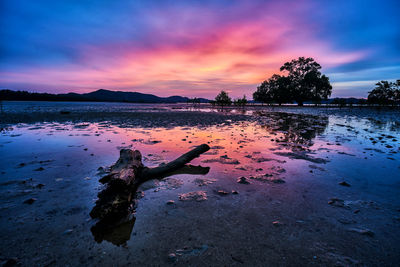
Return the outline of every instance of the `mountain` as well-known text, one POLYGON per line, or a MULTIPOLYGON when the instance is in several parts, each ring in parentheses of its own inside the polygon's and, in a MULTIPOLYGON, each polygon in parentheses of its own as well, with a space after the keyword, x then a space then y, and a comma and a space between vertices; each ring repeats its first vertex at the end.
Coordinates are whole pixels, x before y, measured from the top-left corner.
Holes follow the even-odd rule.
MULTIPOLYGON (((32 101, 84 101, 107 102, 119 102, 142 103, 184 103, 188 102, 189 98, 180 96, 160 97, 150 94, 146 94, 135 92, 112 91, 103 89, 101 89, 89 93, 79 94, 75 93, 59 94, 37 93, 32 93, 24 91, 0 90, 0 100, 9 100, 32 101)), ((204 103, 209 102, 209 99, 200 98, 200 102, 204 103)))

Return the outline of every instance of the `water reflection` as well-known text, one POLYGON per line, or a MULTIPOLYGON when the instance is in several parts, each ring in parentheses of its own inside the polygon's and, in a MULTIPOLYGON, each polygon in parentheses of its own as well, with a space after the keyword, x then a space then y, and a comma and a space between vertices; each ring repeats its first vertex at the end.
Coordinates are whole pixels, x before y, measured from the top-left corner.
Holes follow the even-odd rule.
MULTIPOLYGON (((313 139, 322 134, 326 130, 329 121, 328 117, 322 116, 303 115, 286 113, 270 113, 268 116, 269 122, 261 127, 271 134, 281 133, 282 135, 275 140, 281 146, 289 147, 293 150, 303 150, 313 145, 313 139)), ((268 115, 259 112, 257 116, 266 116, 268 115)))

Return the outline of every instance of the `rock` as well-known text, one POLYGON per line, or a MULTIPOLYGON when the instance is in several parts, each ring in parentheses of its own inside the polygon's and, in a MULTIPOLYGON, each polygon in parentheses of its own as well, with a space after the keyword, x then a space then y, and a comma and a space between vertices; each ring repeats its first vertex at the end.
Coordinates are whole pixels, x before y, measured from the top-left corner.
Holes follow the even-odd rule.
POLYGON ((235 190, 232 190, 232 194, 236 195, 240 193, 239 192, 235 190))
POLYGON ((8 258, 10 259, 6 259, 2 262, 2 266, 5 267, 10 267, 15 266, 19 264, 19 259, 17 258, 8 258))
POLYGON ((283 225, 280 221, 276 220, 278 221, 274 221, 272 222, 273 226, 278 227, 278 226, 282 226, 283 225))
POLYGON ((349 209, 350 208, 346 203, 345 205, 345 201, 341 199, 335 198, 331 198, 329 202, 327 203, 333 206, 345 208, 349 209))
POLYGON ((374 232, 370 231, 372 230, 366 229, 352 228, 350 229, 349 230, 349 231, 361 234, 361 235, 365 235, 371 237, 375 236, 374 235, 374 232))
POLYGON ((229 194, 229 193, 223 190, 218 190, 217 194, 218 192, 218 195, 225 196, 229 194))
POLYGON ((35 187, 39 189, 43 188, 45 185, 40 183, 35 186, 35 187))
POLYGON ((229 164, 236 165, 241 163, 236 159, 229 158, 227 155, 223 155, 218 158, 214 158, 208 159, 201 161, 204 163, 214 163, 229 164))
POLYGON ((26 200, 22 203, 27 204, 32 204, 38 199, 34 198, 31 198, 26 200))
POLYGON ((177 261, 177 257, 175 253, 170 253, 168 256, 168 261, 173 263, 177 261))
POLYGON ((72 229, 68 229, 64 231, 63 234, 64 235, 70 234, 74 231, 72 229))
POLYGON ((248 178, 256 180, 263 182, 266 182, 280 184, 284 183, 286 182, 282 179, 274 176, 275 175, 269 174, 265 174, 263 175, 251 176, 248 178))
POLYGON ((241 177, 237 179, 237 183, 244 184, 250 184, 250 183, 247 178, 243 176, 244 177, 241 177))
POLYGON ((207 200, 207 195, 205 191, 195 191, 193 192, 186 193, 184 194, 180 194, 179 196, 179 200, 184 201, 191 201, 189 200, 199 201, 197 202, 207 200))
POLYGON ((166 204, 169 205, 173 205, 175 203, 174 200, 168 200, 166 204))
POLYGON ((205 186, 213 183, 217 180, 213 179, 201 178, 196 178, 193 182, 199 186, 205 186))
POLYGON ((350 184, 345 181, 341 181, 343 182, 339 182, 339 185, 343 186, 350 187, 350 184))

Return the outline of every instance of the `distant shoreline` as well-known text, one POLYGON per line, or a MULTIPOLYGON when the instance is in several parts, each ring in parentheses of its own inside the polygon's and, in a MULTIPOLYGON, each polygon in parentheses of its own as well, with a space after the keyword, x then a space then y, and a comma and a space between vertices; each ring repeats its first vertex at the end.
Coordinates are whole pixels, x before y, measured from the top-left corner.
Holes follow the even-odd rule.
POLYGON ((367 108, 380 109, 384 108, 391 109, 396 109, 400 108, 400 106, 371 104, 348 104, 344 105, 328 103, 315 104, 311 103, 304 103, 304 106, 299 106, 296 104, 284 104, 280 105, 276 104, 269 104, 255 103, 249 102, 246 106, 242 107, 232 105, 228 106, 221 107, 217 105, 213 105, 209 103, 199 103, 195 104, 186 102, 137 102, 111 101, 89 100, 0 100, 3 104, 13 102, 19 102, 24 103, 28 102, 51 103, 94 103, 99 104, 103 103, 124 104, 156 105, 183 105, 196 108, 201 107, 209 107, 215 109, 244 109, 254 107, 266 108, 269 107, 274 108, 272 107, 299 108, 363 108, 367 108))

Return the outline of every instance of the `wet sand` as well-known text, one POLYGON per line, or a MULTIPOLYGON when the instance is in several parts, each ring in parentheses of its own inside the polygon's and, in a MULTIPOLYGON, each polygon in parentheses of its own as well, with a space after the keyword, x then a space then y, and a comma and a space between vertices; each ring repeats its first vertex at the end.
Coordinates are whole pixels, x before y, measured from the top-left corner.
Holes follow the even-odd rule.
POLYGON ((30 108, 1 117, 2 127, 0 146, 2 158, 0 165, 0 218, 2 242, 0 256, 2 261, 27 266, 124 266, 128 265, 165 266, 263 266, 267 265, 288 266, 351 266, 396 265, 400 259, 400 155, 400 126, 396 112, 388 111, 381 112, 317 110, 299 112, 295 109, 283 110, 259 110, 251 112, 207 112, 203 110, 191 111, 173 106, 142 107, 132 110, 123 106, 123 110, 74 108, 67 114, 60 114, 68 105, 59 108, 51 110, 30 108), (211 168, 206 175, 177 175, 142 185, 133 221, 134 225, 127 241, 122 243, 119 237, 102 240, 92 234, 91 229, 96 223, 89 215, 97 194, 102 188, 98 181, 104 169, 116 161, 121 148, 139 149, 144 156, 144 165, 155 166, 174 159, 202 142, 209 144, 211 150, 190 163, 211 168))

